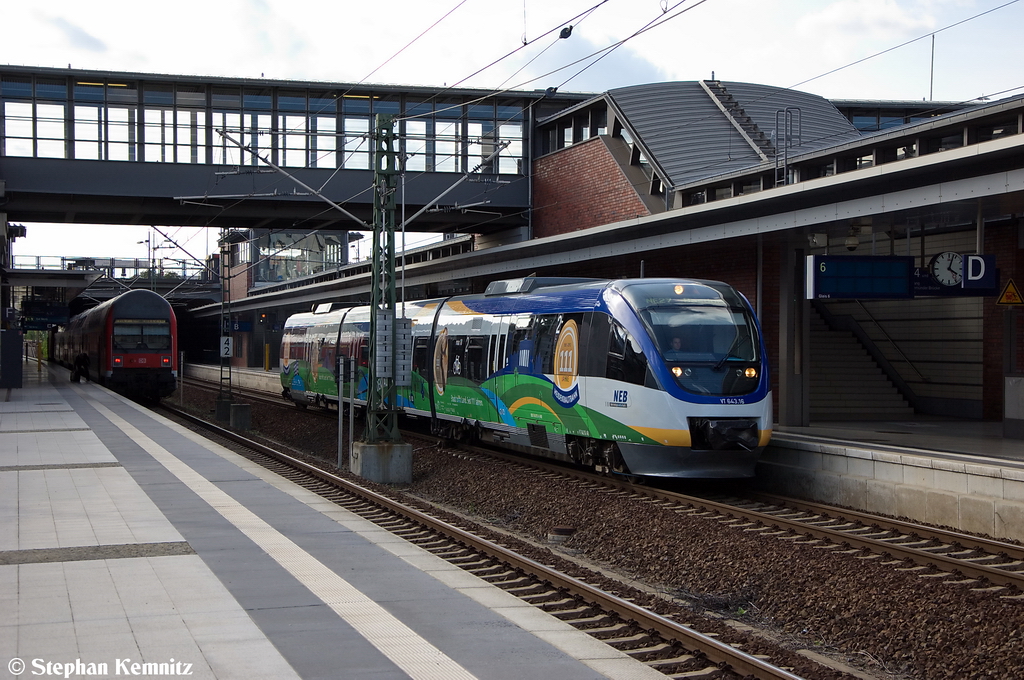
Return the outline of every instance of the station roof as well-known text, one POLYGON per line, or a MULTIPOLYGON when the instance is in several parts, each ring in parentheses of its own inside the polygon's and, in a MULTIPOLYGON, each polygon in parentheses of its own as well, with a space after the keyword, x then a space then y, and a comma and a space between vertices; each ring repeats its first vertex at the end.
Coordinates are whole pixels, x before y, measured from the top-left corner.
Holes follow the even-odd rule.
POLYGON ((794 155, 858 139, 862 135, 830 101, 819 96, 794 90, 750 83, 715 81, 690 81, 647 84, 610 90, 606 95, 610 104, 621 113, 623 124, 646 151, 650 162, 659 168, 672 188, 706 177, 760 164, 764 159, 750 139, 763 138, 765 151, 781 150, 786 140, 776 131, 780 126, 785 130, 785 112, 790 112, 792 133, 787 154, 794 155))

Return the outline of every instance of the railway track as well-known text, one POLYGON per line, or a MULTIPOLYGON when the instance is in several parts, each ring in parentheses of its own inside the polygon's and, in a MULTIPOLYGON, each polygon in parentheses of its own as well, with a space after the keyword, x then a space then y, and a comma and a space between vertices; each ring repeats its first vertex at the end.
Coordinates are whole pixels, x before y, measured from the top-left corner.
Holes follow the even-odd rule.
MULTIPOLYGON (((757 532, 783 540, 844 552, 854 559, 880 560, 894 568, 913 572, 920 576, 982 591, 999 592, 1007 600, 1024 601, 1024 547, 1018 545, 833 506, 766 494, 747 494, 741 497, 702 497, 672 492, 567 467, 539 459, 530 459, 478 446, 458 445, 470 455, 482 455, 552 474, 569 476, 587 485, 605 486, 618 493, 626 493, 655 502, 683 514, 719 517, 722 523, 747 532, 757 532)), ((247 397, 282 407, 283 401, 252 390, 244 392, 247 397)), ((336 419, 336 411, 309 409, 309 414, 336 419)))
POLYGON ((856 559, 879 559, 895 568, 981 591, 1003 592, 1004 599, 1024 602, 1024 546, 843 508, 767 494, 750 493, 743 496, 696 496, 655 488, 580 470, 573 470, 540 460, 525 460, 521 457, 476 447, 473 454, 499 458, 510 464, 533 468, 543 473, 569 476, 588 486, 605 486, 617 493, 627 493, 683 514, 718 518, 722 523, 741 530, 846 553, 856 559))
POLYGON ((247 456, 295 482, 497 586, 623 652, 669 677, 740 677, 797 680, 800 676, 761 657, 716 639, 717 633, 704 634, 684 622, 662 616, 622 597, 607 592, 583 578, 577 578, 474 533, 470 529, 362 487, 330 471, 268 447, 165 405, 175 415, 249 450, 247 456))

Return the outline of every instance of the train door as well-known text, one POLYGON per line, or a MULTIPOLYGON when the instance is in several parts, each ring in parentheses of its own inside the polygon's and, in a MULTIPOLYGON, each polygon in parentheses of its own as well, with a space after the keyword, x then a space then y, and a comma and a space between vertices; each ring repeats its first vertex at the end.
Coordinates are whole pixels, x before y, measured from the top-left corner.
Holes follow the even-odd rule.
POLYGON ((446 415, 453 419, 470 421, 495 422, 498 416, 492 386, 493 345, 491 341, 497 317, 491 315, 474 313, 463 304, 446 302, 439 310, 435 328, 432 364, 432 395, 435 415, 446 415))
POLYGON ((488 395, 494 408, 496 422, 514 425, 506 399, 507 394, 514 385, 515 376, 510 371, 511 362, 509 336, 513 321, 513 317, 509 315, 493 316, 489 341, 489 353, 490 359, 489 366, 488 395))
POLYGON ((561 314, 517 314, 513 321, 510 336, 511 348, 515 379, 514 397, 509 407, 518 427, 527 429, 528 445, 543 449, 564 449, 564 444, 559 444, 560 436, 564 434, 564 427, 555 406, 552 382, 548 376, 554 374, 555 347, 561 314))
POLYGON ((368 385, 369 338, 370 312, 368 307, 350 309, 345 315, 340 326, 338 345, 338 352, 347 359, 351 358, 355 360, 355 373, 350 376, 350 382, 345 384, 344 389, 346 396, 350 394, 351 382, 355 382, 356 401, 365 401, 368 385))

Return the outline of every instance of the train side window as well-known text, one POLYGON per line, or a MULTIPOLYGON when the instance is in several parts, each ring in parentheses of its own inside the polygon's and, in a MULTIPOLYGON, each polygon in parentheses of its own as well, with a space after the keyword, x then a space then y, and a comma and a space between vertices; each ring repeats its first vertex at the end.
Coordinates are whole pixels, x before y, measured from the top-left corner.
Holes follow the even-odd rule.
POLYGON ((554 366, 555 350, 557 339, 557 331, 560 327, 562 319, 560 315, 545 315, 536 317, 535 332, 535 350, 540 366, 540 372, 546 374, 554 374, 554 366))
POLYGON ((554 372, 554 360, 557 331, 561 324, 561 315, 537 315, 530 317, 520 316, 516 321, 515 328, 511 335, 512 364, 522 372, 550 374, 554 372))
POLYGON ((419 373, 422 377, 427 377, 430 366, 429 351, 430 338, 427 336, 419 336, 414 339, 413 352, 413 373, 419 373))
POLYGON ((488 376, 487 363, 487 346, 488 338, 485 336, 470 336, 467 340, 465 358, 465 376, 470 380, 477 384, 484 382, 488 376))
POLYGON ((607 314, 599 312, 587 313, 586 332, 587 341, 585 349, 581 354, 580 372, 581 376, 605 377, 607 369, 607 355, 606 348, 608 347, 610 330, 610 318, 607 314))
POLYGON ((613 321, 609 338, 606 377, 612 379, 644 386, 647 382, 647 361, 641 347, 619 323, 613 321))

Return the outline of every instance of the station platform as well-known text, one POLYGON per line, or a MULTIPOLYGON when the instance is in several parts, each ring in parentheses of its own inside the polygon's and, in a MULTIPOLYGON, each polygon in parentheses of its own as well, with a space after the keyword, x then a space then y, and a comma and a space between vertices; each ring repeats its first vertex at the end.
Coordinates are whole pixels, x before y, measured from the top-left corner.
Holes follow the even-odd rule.
POLYGON ((919 416, 889 421, 812 423, 809 427, 777 427, 759 463, 754 484, 762 490, 874 512, 1001 539, 1024 541, 1024 441, 1003 436, 1003 423, 919 416))
POLYGON ((526 678, 654 680, 665 676, 466 572, 173 423, 93 383, 71 383, 64 368, 25 363, 23 388, 0 390, 0 612, 0 655, 6 676, 186 675, 196 678, 323 678, 520 680, 526 678))

